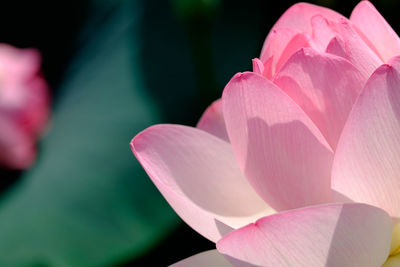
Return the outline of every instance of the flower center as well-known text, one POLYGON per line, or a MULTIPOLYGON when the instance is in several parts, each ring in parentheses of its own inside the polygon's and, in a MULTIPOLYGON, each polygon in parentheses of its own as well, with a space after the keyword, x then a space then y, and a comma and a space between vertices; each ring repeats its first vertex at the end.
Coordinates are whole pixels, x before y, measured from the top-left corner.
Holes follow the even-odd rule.
POLYGON ((393 230, 392 239, 389 257, 385 263, 382 267, 396 267, 400 266, 400 223, 398 223, 394 226, 393 230))

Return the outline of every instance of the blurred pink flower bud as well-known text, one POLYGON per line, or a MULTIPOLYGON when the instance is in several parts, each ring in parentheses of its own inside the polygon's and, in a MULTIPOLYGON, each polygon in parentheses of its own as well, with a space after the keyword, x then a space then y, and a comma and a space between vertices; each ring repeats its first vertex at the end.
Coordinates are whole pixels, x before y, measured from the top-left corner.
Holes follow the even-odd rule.
POLYGON ((0 44, 0 166, 12 169, 25 169, 32 165, 36 156, 36 140, 44 128, 48 118, 49 108, 49 97, 48 86, 46 82, 40 74, 41 57, 38 51, 34 49, 19 49, 6 44, 0 44))

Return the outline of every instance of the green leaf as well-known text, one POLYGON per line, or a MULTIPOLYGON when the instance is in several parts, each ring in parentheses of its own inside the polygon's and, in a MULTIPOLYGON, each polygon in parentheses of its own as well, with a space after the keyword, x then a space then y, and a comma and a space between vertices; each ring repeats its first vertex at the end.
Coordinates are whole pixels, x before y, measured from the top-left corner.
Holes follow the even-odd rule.
POLYGON ((68 71, 56 102, 50 129, 42 142, 41 157, 34 168, 2 198, 0 206, 0 266, 102 266, 114 263, 140 254, 174 227, 178 220, 132 155, 129 146, 130 139, 142 129, 161 121, 161 114, 142 81, 142 71, 138 63, 140 54, 139 41, 140 4, 132 1, 117 8, 102 26, 96 29, 90 40, 73 63, 68 71))

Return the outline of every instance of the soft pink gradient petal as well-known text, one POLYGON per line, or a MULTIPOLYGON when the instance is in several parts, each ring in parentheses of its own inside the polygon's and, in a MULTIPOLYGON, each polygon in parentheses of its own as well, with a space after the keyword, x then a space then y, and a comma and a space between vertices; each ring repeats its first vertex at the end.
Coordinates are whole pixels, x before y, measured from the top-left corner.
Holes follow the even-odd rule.
POLYGON ((217 250, 210 250, 192 256, 188 258, 178 262, 170 266, 171 267, 233 267, 225 257, 220 254, 217 250))
POLYGON ((338 35, 338 33, 328 25, 331 23, 335 23, 334 22, 330 22, 324 17, 320 15, 316 15, 311 19, 312 31, 312 37, 315 49, 316 47, 320 52, 325 51, 331 39, 338 35))
POLYGON ((297 34, 299 35, 294 36, 287 45, 285 49, 282 53, 279 59, 276 64, 275 68, 275 72, 278 72, 281 68, 292 55, 300 49, 306 47, 311 47, 312 45, 310 38, 310 37, 304 34, 297 34))
POLYGON ((256 58, 255 57, 252 61, 253 71, 254 72, 258 74, 263 75, 265 69, 264 65, 260 59, 256 58))
POLYGON ((220 138, 225 141, 229 142, 229 140, 226 129, 224 118, 222 112, 222 103, 221 99, 214 101, 206 110, 203 114, 196 127, 209 133, 220 138))
POLYGON ((275 57, 275 64, 279 60, 280 56, 287 45, 296 35, 302 33, 299 31, 294 29, 288 28, 278 28, 271 30, 266 39, 262 49, 260 58, 262 62, 273 56, 275 57))
POLYGON ((355 101, 362 89, 367 79, 348 61, 340 57, 325 53, 320 53, 310 48, 300 50, 289 59, 274 79, 274 83, 284 90, 307 114, 319 128, 333 149, 335 149, 338 140, 349 113, 355 101))
POLYGON ((321 15, 329 20, 335 21, 341 19, 346 19, 345 17, 338 13, 330 9, 322 7, 307 3, 297 3, 290 7, 278 20, 273 27, 273 29, 282 28, 291 28, 303 32, 310 34, 312 33, 312 28, 311 21, 312 17, 317 15, 321 15))
POLYGON ((364 76, 368 77, 384 62, 379 57, 364 41, 357 32, 349 21, 343 19, 336 22, 324 21, 327 23, 325 24, 321 22, 318 26, 323 28, 319 30, 322 31, 326 28, 326 30, 331 30, 337 33, 337 34, 329 43, 326 49, 326 52, 340 56, 341 56, 350 61, 364 76))
POLYGON ((132 140, 131 147, 136 157, 159 190, 182 219, 202 235, 214 242, 231 230, 252 222, 261 217, 274 212, 254 191, 243 176, 235 160, 230 144, 204 131, 194 128, 176 125, 158 125, 149 128, 140 133, 132 140))
POLYGON ((307 34, 301 33, 296 30, 287 28, 278 28, 271 31, 266 40, 260 59, 263 62, 270 60, 271 76, 273 76, 275 72, 279 71, 282 66, 288 59, 292 55, 301 48, 306 47, 312 46, 311 39, 307 34))
POLYGON ((400 217, 400 181, 399 177, 400 169, 400 93, 399 89, 400 81, 400 56, 390 60, 390 65, 382 65, 370 78, 365 88, 356 102, 345 126, 336 151, 332 173, 332 187, 340 193, 357 202, 367 203, 385 209, 392 217, 400 217))
MULTIPOLYGON (((330 41, 325 51, 328 53, 342 57, 350 61, 354 61, 347 52, 345 43, 340 37, 336 36, 330 40, 330 41)), ((366 74, 365 70, 364 73, 365 74, 366 74)), ((356 63, 355 67, 357 65, 356 63)))
POLYGON ((368 205, 351 203, 353 204, 335 204, 311 207, 280 213, 258 220, 255 224, 251 224, 229 234, 217 243, 217 248, 220 253, 224 254, 231 263, 237 267, 248 266, 271 266, 289 267, 296 266, 319 267, 323 266, 352 267, 358 266, 367 267, 374 267, 381 266, 387 258, 390 245, 392 221, 386 212, 380 209, 368 205))
POLYGON ((234 151, 240 167, 253 187, 265 201, 277 210, 291 209, 308 205, 331 201, 330 176, 331 165, 333 158, 332 151, 319 130, 296 103, 278 87, 265 78, 254 73, 239 73, 233 77, 224 90, 222 99, 224 115, 228 133, 234 151))
POLYGON ((376 9, 371 2, 367 1, 361 1, 354 9, 351 15, 350 19, 359 30, 361 35, 367 43, 381 58, 385 63, 394 56, 400 55, 400 39, 391 27, 382 16, 376 9))

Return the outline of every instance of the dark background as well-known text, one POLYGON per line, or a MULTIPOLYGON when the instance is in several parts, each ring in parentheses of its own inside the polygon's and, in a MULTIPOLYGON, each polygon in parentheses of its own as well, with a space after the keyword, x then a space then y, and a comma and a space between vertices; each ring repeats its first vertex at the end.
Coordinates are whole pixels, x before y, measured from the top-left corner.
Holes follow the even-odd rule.
MULTIPOLYGON (((295 1, 235 0, 132 0, 62 1, 2 1, 0 9, 0 42, 8 43, 21 48, 34 47, 41 51, 43 58, 43 74, 52 88, 53 114, 49 129, 41 141, 39 159, 33 168, 25 172, 0 170, 0 240, 0 263, 4 266, 165 266, 215 246, 182 223, 161 197, 129 151, 129 141, 141 130, 155 123, 176 123, 194 126, 205 108, 221 95, 224 86, 235 73, 251 69, 251 59, 258 56, 267 33, 277 19, 295 1)), ((398 33, 400 25, 398 13, 400 2, 392 0, 378 0, 372 2, 398 33)), ((358 1, 321 0, 311 2, 329 7, 348 17, 358 1)))

